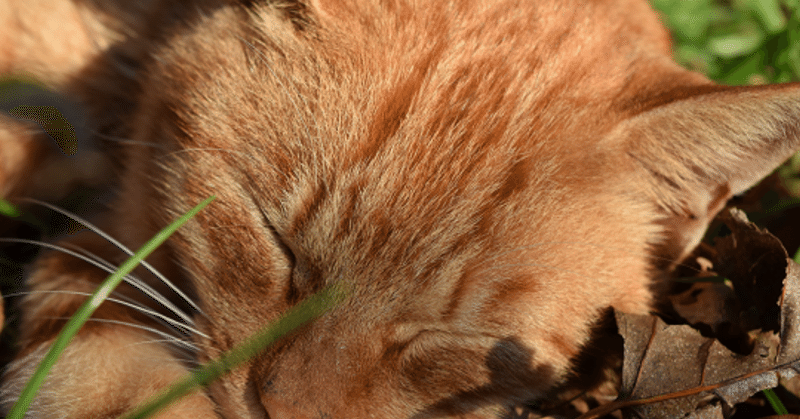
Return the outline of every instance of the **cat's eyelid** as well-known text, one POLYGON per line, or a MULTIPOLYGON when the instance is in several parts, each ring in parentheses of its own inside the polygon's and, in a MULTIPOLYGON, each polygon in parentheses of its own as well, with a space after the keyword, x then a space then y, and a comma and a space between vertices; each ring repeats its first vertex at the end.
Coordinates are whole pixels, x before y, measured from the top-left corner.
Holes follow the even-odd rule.
POLYGON ((294 252, 288 243, 275 226, 262 206, 256 202, 255 204, 261 216, 264 229, 270 234, 272 241, 286 258, 291 268, 294 268, 296 261, 296 257, 294 252))

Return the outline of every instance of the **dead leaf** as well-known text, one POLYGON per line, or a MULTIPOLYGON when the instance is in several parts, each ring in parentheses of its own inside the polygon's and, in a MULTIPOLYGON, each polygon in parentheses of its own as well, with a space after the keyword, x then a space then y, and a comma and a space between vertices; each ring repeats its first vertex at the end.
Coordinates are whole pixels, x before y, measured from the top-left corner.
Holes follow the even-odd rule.
POLYGON ((638 316, 616 313, 618 328, 625 341, 625 354, 620 397, 618 401, 591 411, 580 417, 585 419, 597 417, 617 409, 623 409, 625 417, 644 418, 724 418, 730 415, 736 404, 743 402, 759 391, 777 386, 781 380, 792 379, 800 369, 800 265, 787 258, 785 250, 775 237, 748 222, 742 213, 734 211, 725 220, 733 234, 717 242, 717 250, 721 261, 716 262, 716 269, 731 280, 742 307, 742 325, 747 324, 765 330, 753 332, 753 351, 746 355, 734 353, 714 338, 702 336, 698 331, 686 325, 668 325, 656 316, 638 316))
POLYGON ((773 235, 748 221, 744 213, 736 208, 720 214, 720 218, 733 233, 716 241, 717 259, 714 264, 716 272, 730 280, 732 284, 743 310, 740 317, 740 326, 745 330, 761 329, 778 331, 780 326, 780 309, 777 303, 782 293, 782 280, 786 274, 788 254, 779 240, 773 235))
MULTIPOLYGON (((746 335, 746 331, 741 327, 739 319, 741 311, 741 306, 735 292, 728 282, 699 282, 692 284, 690 288, 678 294, 668 296, 675 312, 690 325, 708 336, 712 335, 723 341, 727 338, 731 342, 746 335)), ((737 352, 746 353, 753 349, 748 345, 743 345, 746 349, 737 350, 737 352)))

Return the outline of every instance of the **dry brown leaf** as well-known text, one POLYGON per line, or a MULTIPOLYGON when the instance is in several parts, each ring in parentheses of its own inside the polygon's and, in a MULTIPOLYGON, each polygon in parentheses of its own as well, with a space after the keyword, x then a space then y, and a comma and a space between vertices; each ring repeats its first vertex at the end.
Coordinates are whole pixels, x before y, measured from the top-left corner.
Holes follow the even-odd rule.
POLYGON ((716 241, 717 259, 714 266, 718 273, 731 281, 743 310, 740 317, 741 327, 745 330, 761 329, 778 331, 780 323, 780 307, 776 304, 780 298, 783 286, 782 280, 785 276, 788 254, 779 239, 765 230, 760 229, 754 224, 748 221, 744 213, 736 209, 721 213, 720 218, 733 233, 716 241))
POLYGON ((800 369, 800 265, 787 258, 785 249, 775 237, 748 222, 742 213, 733 210, 725 219, 733 234, 717 242, 718 255, 717 271, 731 280, 741 305, 740 326, 764 331, 751 331, 753 351, 747 355, 735 354, 716 339, 702 336, 696 329, 686 325, 668 325, 656 316, 635 316, 616 313, 619 332, 625 340, 625 356, 620 400, 587 413, 581 418, 593 418, 622 407, 626 417, 643 418, 680 418, 717 419, 727 417, 736 405, 762 390, 777 386, 780 380, 793 378, 800 369))
MULTIPOLYGON (((733 340, 746 334, 739 321, 741 311, 741 306, 734 290, 728 283, 723 283, 718 282, 697 282, 681 293, 669 296, 672 307, 678 315, 695 328, 720 339, 724 342, 726 336, 733 340)), ((750 348, 745 344, 748 348, 740 352, 749 352, 750 348)))

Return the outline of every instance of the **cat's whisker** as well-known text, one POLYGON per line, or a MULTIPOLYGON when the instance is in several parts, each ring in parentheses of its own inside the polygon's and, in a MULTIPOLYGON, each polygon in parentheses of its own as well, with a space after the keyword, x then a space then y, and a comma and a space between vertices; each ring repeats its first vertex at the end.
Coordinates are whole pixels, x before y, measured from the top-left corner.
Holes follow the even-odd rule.
MULTIPOLYGON (((158 339, 160 338, 144 339, 144 338, 139 341, 130 344, 131 346, 136 345, 158 344, 163 343, 169 343, 173 342, 173 339, 158 339)), ((185 353, 189 354, 193 357, 196 351, 189 351, 185 348, 178 348, 185 353)), ((202 345, 192 342, 197 348, 207 345, 202 345)), ((197 363, 196 358, 193 362, 197 363)), ((191 359, 187 358, 185 359, 188 361, 191 359)))
POLYGON ((248 159, 252 159, 252 156, 246 153, 239 151, 222 148, 185 148, 157 157, 160 159, 170 156, 174 156, 180 154, 194 152, 223 152, 231 154, 238 154, 248 159))
MULTIPOLYGON (((71 212, 48 203, 31 198, 19 198, 22 200, 34 203, 43 206, 68 217, 83 225, 117 247, 125 253, 132 256, 134 252, 107 233, 88 221, 71 212)), ((146 261, 143 260, 139 263, 149 271, 192 307, 195 310, 202 315, 204 315, 202 309, 178 287, 146 261)))
MULTIPOLYGON (((178 307, 162 294, 133 274, 129 274, 124 277, 124 281, 140 290, 140 291, 171 311, 183 320, 189 324, 194 324, 194 319, 187 313, 178 307)), ((113 274, 119 267, 88 250, 66 243, 65 249, 72 249, 106 266, 106 271, 113 274)), ((41 242, 35 242, 32 244, 41 244, 41 242)))
MULTIPOLYGON (((145 331, 163 337, 164 341, 190 350, 196 353, 200 349, 196 344, 158 329, 140 324, 129 322, 110 319, 89 318, 87 321, 99 323, 104 323, 129 327, 145 331)), ((50 317, 54 320, 67 320, 70 318, 64 317, 50 317)))
POLYGON ((255 164, 262 165, 263 163, 256 160, 253 155, 241 151, 222 148, 185 148, 158 156, 155 159, 162 160, 167 157, 199 152, 212 153, 216 152, 219 153, 226 153, 230 155, 233 155, 250 164, 255 164))
POLYGON ((162 149, 166 149, 165 145, 160 143, 152 142, 140 141, 127 138, 114 136, 102 133, 96 130, 90 130, 89 132, 95 137, 101 140, 107 141, 120 144, 133 145, 153 148, 162 149))
MULTIPOLYGON (((183 345, 177 346, 173 345, 171 354, 161 359, 166 360, 177 360, 186 365, 194 367, 202 365, 194 356, 198 351, 196 350, 189 350, 183 345)), ((143 345, 152 345, 154 344, 159 345, 163 344, 167 345, 171 345, 174 341, 170 339, 143 339, 137 342, 126 345, 128 347, 133 347, 143 345)), ((153 356, 151 359, 155 359, 153 356)))
MULTIPOLYGON (((58 251, 80 259, 90 264, 111 274, 117 270, 117 267, 97 256, 80 248, 80 252, 61 246, 39 241, 26 239, 6 238, 0 238, 0 242, 30 244, 58 251)), ((138 289, 143 293, 169 310, 179 317, 188 324, 194 324, 194 320, 186 313, 171 302, 157 291, 139 279, 132 275, 127 275, 123 278, 127 283, 138 289)))
MULTIPOLYGON (((183 320, 187 324, 195 324, 194 319, 187 313, 178 307, 159 292, 133 274, 128 274, 122 279, 127 283, 133 286, 146 295, 172 312, 183 320)), ((105 260, 99 256, 85 249, 75 246, 70 246, 69 242, 66 247, 60 248, 49 246, 42 242, 33 241, 30 243, 52 248, 80 258, 72 252, 65 252, 71 247, 74 251, 79 252, 104 266, 94 265, 111 274, 117 270, 117 266, 105 260)), ((81 259, 91 263, 91 261, 84 258, 81 259)))
POLYGON ((103 54, 102 57, 106 60, 111 63, 112 66, 118 70, 117 73, 131 80, 138 80, 138 74, 137 69, 127 64, 122 60, 113 54, 103 54))
MULTIPOLYGON (((183 331, 192 333, 210 340, 209 336, 189 324, 183 323, 170 317, 148 308, 142 305, 124 298, 107 297, 106 301, 126 306, 146 315, 152 318, 160 320, 174 327, 183 331)), ((91 293, 78 291, 64 290, 34 290, 14 293, 4 295, 7 297, 41 294, 62 294, 86 296, 88 297, 92 295, 91 293)))
POLYGON ((38 141, 36 138, 29 138, 42 132, 41 128, 34 124, 16 120, 16 121, 20 123, 14 125, 19 129, 16 132, 21 135, 19 140, 26 141, 38 141))

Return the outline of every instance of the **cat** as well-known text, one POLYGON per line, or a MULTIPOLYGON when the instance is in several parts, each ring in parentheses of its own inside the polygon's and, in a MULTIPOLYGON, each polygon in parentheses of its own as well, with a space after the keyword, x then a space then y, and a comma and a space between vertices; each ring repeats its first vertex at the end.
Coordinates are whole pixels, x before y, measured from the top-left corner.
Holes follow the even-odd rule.
MULTIPOLYGON (((79 102, 86 110, 90 150, 98 150, 112 163, 114 200, 93 219, 99 227, 133 250, 170 222, 212 194, 218 198, 170 238, 148 261, 187 294, 190 304, 144 268, 135 274, 178 307, 174 312, 125 283, 114 294, 193 328, 170 328, 135 309, 113 302, 104 303, 62 356, 32 406, 29 417, 100 418, 117 416, 155 395, 199 362, 215 359, 312 294, 334 283, 347 288, 346 296, 329 311, 206 388, 167 408, 159 418, 503 418, 515 404, 544 397, 567 378, 599 318, 608 309, 647 314, 659 283, 698 243, 709 223, 729 198, 746 190, 800 148, 800 84, 726 88, 679 66, 671 58, 670 35, 644 0, 440 0, 218 0, 119 2, 2 0, 0 6, 0 72, 26 74, 79 102)), ((19 354, 3 376, 2 392, 5 409, 11 405, 58 330, 107 272, 63 252, 43 252, 26 278, 29 292, 15 308, 20 320, 19 354)), ((29 179, 42 160, 15 121, 4 119, 2 184, 7 197, 37 194, 29 179)), ((59 245, 82 249, 117 265, 127 256, 91 230, 63 238, 59 245)))

